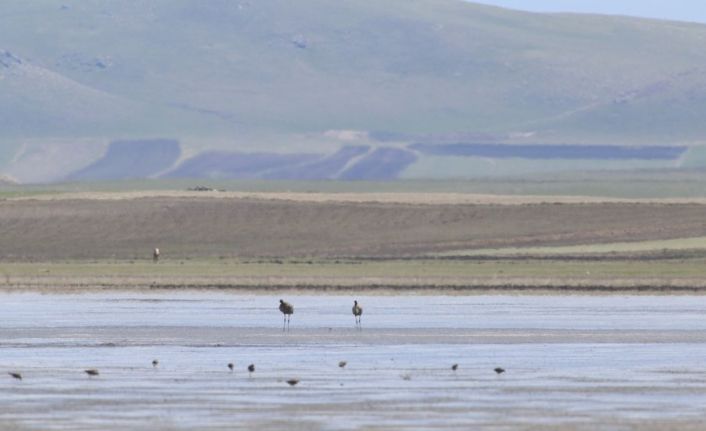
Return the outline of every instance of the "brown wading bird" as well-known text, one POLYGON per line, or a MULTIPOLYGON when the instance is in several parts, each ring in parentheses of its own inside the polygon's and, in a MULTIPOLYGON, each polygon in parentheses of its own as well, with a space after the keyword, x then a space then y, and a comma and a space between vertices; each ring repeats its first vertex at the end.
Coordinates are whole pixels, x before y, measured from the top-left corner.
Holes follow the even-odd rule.
POLYGON ((290 304, 280 299, 280 301, 279 310, 284 314, 283 332, 285 329, 289 329, 290 320, 292 315, 294 311, 294 307, 290 304))
POLYGON ((286 381, 286 383, 290 385, 290 386, 294 386, 298 384, 300 380, 298 379, 291 379, 286 381))
POLYGON ((9 375, 15 379, 20 380, 22 380, 22 375, 20 373, 14 372, 8 372, 9 375))
POLYGON ((99 371, 96 369, 87 369, 83 371, 90 377, 97 376, 99 375, 99 371))
POLYGON ((358 304, 357 300, 354 300, 354 304, 352 308, 352 312, 355 318, 356 322, 356 327, 361 327, 361 318, 363 311, 362 307, 358 304))

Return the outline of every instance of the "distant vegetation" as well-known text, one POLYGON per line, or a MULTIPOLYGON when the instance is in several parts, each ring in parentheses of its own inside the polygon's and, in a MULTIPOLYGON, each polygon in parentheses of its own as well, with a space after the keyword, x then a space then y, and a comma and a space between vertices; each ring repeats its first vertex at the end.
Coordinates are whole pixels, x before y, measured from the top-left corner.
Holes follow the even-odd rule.
MULTIPOLYGON (((363 145, 345 146, 332 154, 256 152, 206 151, 177 163, 181 150, 178 142, 169 140, 145 140, 141 141, 119 141, 111 143, 105 155, 96 162, 67 176, 66 180, 118 180, 134 178, 182 178, 227 180, 232 179, 325 180, 395 180, 421 157, 427 163, 435 158, 447 163, 446 170, 437 174, 429 173, 428 178, 455 176, 450 160, 459 164, 468 161, 469 173, 458 177, 483 177, 471 168, 473 162, 492 160, 496 164, 509 159, 510 166, 517 166, 523 161, 538 161, 544 164, 554 164, 555 169, 569 171, 568 163, 585 168, 592 162, 616 162, 631 163, 635 167, 665 167, 679 162, 690 149, 684 146, 534 145, 496 144, 417 144, 375 148, 363 145)), ((508 171, 517 174, 524 173, 508 171)))
POLYGON ((706 176, 702 171, 688 170, 645 170, 632 172, 607 172, 601 171, 593 173, 577 172, 564 174, 534 175, 517 178, 510 177, 494 179, 456 180, 425 180, 415 179, 388 181, 340 181, 233 179, 188 179, 184 178, 132 179, 117 181, 69 182, 51 184, 23 185, 0 183, 0 197, 29 196, 40 194, 59 194, 73 192, 115 192, 161 190, 174 190, 181 191, 200 186, 220 190, 251 192, 355 193, 372 191, 394 193, 470 193, 512 195, 589 196, 625 198, 706 198, 706 176))
POLYGON ((215 151, 211 152, 205 152, 187 160, 165 176, 176 178, 184 177, 189 178, 211 178, 238 179, 257 178, 265 172, 295 165, 299 165, 316 160, 318 155, 311 154, 247 153, 215 151))
POLYGON ((415 154, 405 149, 393 148, 378 148, 349 169, 342 173, 340 178, 348 180, 357 179, 379 180, 394 179, 409 165, 413 163, 417 158, 415 154))
POLYGON ((139 140, 137 141, 117 141, 110 144, 106 153, 103 157, 92 164, 70 175, 67 180, 108 180, 149 177, 172 166, 180 156, 181 151, 178 142, 173 140, 139 140))
POLYGON ((605 160, 675 160, 685 153, 688 147, 680 146, 630 146, 608 145, 538 145, 534 144, 522 145, 494 144, 414 144, 411 148, 424 154, 452 156, 473 157, 538 159, 575 159, 580 160, 584 159, 605 160))

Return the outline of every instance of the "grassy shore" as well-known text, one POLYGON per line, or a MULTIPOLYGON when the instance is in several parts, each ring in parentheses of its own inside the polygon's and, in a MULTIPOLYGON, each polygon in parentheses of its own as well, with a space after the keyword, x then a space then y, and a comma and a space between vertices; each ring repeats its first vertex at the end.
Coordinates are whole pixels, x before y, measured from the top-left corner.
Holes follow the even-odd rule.
POLYGON ((40 189, 4 190, 18 195, 0 197, 0 290, 66 291, 100 289, 158 289, 215 288, 266 292, 275 289, 338 291, 469 293, 493 291, 634 292, 706 292, 706 199, 673 197, 668 200, 596 198, 581 196, 474 195, 451 188, 442 193, 406 193, 402 183, 390 185, 380 193, 359 193, 346 183, 326 192, 310 193, 301 188, 290 190, 192 192, 172 189, 137 191, 66 189, 40 195, 40 189), (160 247, 164 258, 156 265, 150 260, 153 247, 160 247))
POLYGON ((206 288, 263 291, 274 289, 313 290, 319 291, 362 290, 379 292, 408 290, 412 292, 428 291, 481 292, 490 290, 527 291, 593 291, 706 292, 706 257, 654 259, 631 258, 572 260, 545 258, 485 259, 394 259, 390 260, 344 259, 234 259, 164 260, 156 264, 146 260, 111 260, 44 262, 0 262, 0 288, 8 290, 30 290, 67 291, 101 289, 173 289, 206 288))
POLYGON ((430 194, 448 193, 514 196, 540 195, 545 196, 579 196, 603 198, 658 199, 706 198, 706 171, 695 169, 691 170, 665 170, 572 172, 499 178, 417 180, 411 179, 391 181, 308 181, 246 180, 180 179, 142 179, 114 181, 81 182, 25 185, 0 184, 0 199, 41 195, 58 195, 74 193, 114 193, 148 191, 183 191, 198 185, 233 192, 258 193, 359 193, 364 194, 373 190, 379 193, 430 194))

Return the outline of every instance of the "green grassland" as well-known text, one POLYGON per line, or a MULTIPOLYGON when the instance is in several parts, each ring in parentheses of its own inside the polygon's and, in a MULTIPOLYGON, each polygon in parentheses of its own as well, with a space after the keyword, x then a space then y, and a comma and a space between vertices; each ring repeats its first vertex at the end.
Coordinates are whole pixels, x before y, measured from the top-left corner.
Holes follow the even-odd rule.
POLYGON ((677 239, 608 243, 550 247, 517 247, 447 252, 438 254, 438 256, 555 256, 580 255, 637 253, 660 252, 664 253, 681 250, 698 251, 702 252, 706 251, 706 237, 694 237, 677 239))
POLYGON ((706 171, 700 170, 677 171, 673 170, 643 170, 634 172, 620 171, 581 172, 511 176, 469 180, 417 180, 413 179, 390 181, 309 181, 247 180, 144 179, 118 181, 83 182, 33 185, 12 185, 0 184, 0 198, 78 192, 116 192, 162 190, 184 190, 199 185, 221 190, 251 192, 345 193, 382 192, 409 193, 469 193, 511 195, 585 196, 625 198, 706 198, 706 171))

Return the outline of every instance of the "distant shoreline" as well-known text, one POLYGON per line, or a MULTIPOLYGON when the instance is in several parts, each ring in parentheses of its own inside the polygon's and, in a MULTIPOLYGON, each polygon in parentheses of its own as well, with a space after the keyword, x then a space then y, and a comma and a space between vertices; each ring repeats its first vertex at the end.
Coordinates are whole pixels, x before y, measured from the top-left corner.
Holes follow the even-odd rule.
POLYGON ((696 284, 616 284, 604 283, 565 285, 536 283, 518 284, 510 283, 462 285, 409 285, 369 284, 323 285, 311 284, 283 283, 271 285, 230 283, 197 285, 185 283, 141 284, 116 282, 112 283, 83 283, 77 279, 49 279, 41 283, 23 282, 0 284, 0 292, 7 293, 76 294, 85 294, 115 292, 154 293, 185 292, 212 292, 240 294, 267 295, 283 293, 309 295, 364 295, 386 296, 411 295, 430 296, 441 295, 445 296, 514 295, 544 296, 561 295, 660 295, 706 295, 706 283, 696 284))
POLYGON ((518 195, 466 193, 410 192, 311 192, 252 192, 230 191, 147 190, 143 191, 98 192, 56 192, 38 193, 26 196, 15 196, 1 199, 7 201, 57 201, 78 200, 117 201, 156 198, 203 198, 241 200, 288 201, 306 203, 372 203, 395 204, 441 205, 519 205, 542 204, 588 204, 611 203, 642 204, 689 204, 706 205, 706 198, 622 198, 593 196, 541 195, 518 195))

